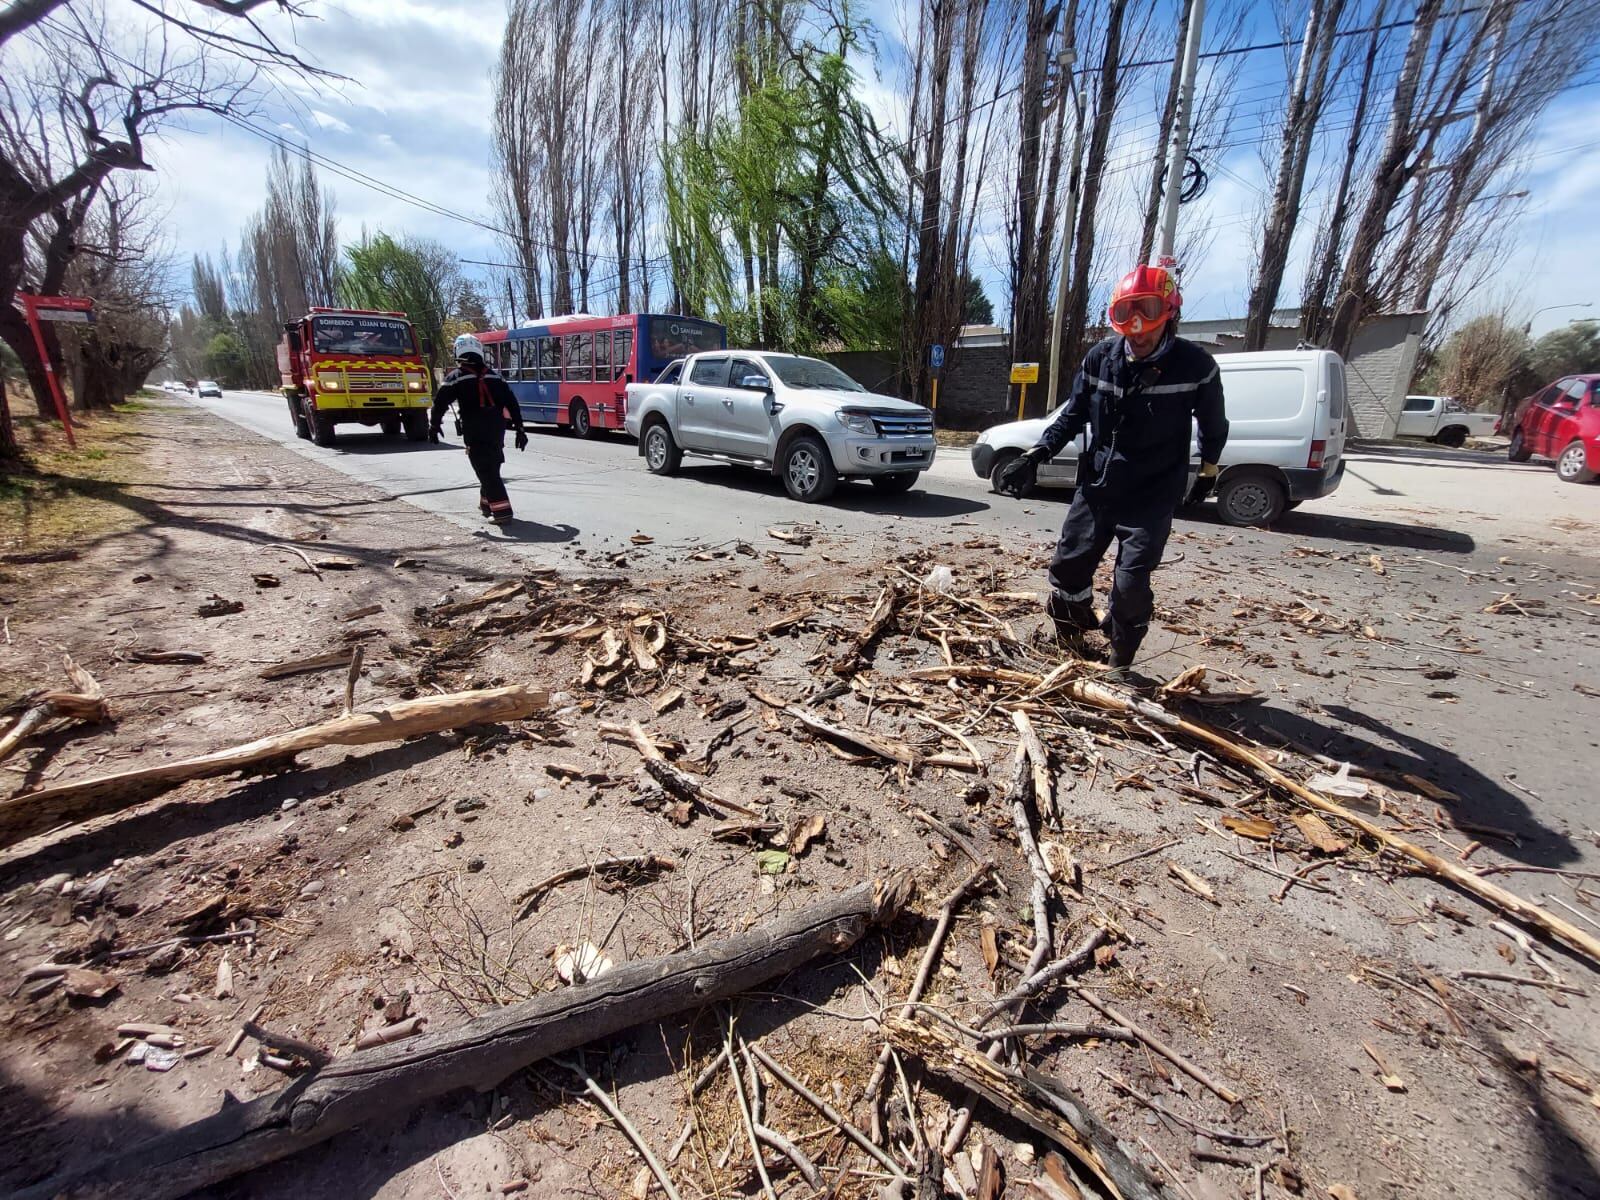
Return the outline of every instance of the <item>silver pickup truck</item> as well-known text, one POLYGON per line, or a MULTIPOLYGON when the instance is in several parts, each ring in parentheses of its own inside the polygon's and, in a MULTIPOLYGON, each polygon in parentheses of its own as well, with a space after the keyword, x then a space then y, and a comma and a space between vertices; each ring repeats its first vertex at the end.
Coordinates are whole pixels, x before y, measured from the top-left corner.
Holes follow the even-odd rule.
POLYGON ((819 359, 761 351, 699 353, 668 367, 654 383, 628 385, 625 429, 639 440, 639 451, 652 474, 674 474, 686 453, 769 471, 779 476, 794 499, 809 503, 828 499, 841 478, 868 478, 881 492, 907 492, 933 461, 936 447, 931 412, 916 404, 870 393, 833 365, 819 359))

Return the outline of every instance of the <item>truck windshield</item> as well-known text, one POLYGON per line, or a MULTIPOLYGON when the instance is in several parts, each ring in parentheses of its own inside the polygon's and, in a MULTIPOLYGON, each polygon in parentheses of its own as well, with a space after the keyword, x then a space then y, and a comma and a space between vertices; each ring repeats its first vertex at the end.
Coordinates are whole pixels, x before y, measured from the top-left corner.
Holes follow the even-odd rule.
POLYGON ((818 388, 863 393, 867 390, 832 364, 813 358, 793 356, 766 356, 765 362, 787 386, 798 389, 818 388))
POLYGON ((313 319, 313 345, 316 353, 411 355, 415 353, 409 324, 402 320, 359 316, 336 316, 320 315, 313 319))

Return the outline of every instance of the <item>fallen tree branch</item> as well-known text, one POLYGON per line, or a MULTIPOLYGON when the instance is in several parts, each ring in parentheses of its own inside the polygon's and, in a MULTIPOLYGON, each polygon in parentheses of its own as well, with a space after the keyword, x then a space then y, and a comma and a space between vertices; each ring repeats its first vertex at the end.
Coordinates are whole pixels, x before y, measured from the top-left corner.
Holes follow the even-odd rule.
POLYGON ((893 619, 905 595, 898 586, 887 585, 882 588, 872 611, 866 623, 850 644, 832 664, 831 669, 836 675, 847 676, 855 673, 867 657, 871 649, 893 619))
POLYGON ((725 998, 796 969, 818 956, 847 950, 872 926, 892 919, 909 899, 910 874, 902 871, 697 950, 622 964, 597 979, 488 1013, 458 1027, 347 1055, 286 1089, 226 1107, 214 1115, 147 1140, 124 1153, 84 1165, 17 1193, 12 1200, 44 1200, 67 1193, 138 1194, 148 1200, 166 1200, 219 1182, 324 1141, 345 1129, 407 1111, 423 1102, 463 1088, 486 1089, 535 1062, 631 1027, 725 998))
POLYGON ((288 759, 304 751, 328 745, 361 745, 398 740, 465 726, 526 718, 546 704, 546 693, 517 685, 499 688, 425 697, 272 735, 204 755, 53 786, 0 802, 0 848, 7 848, 31 836, 131 807, 189 780, 225 775, 262 763, 288 759))
POLYGON ((1072 953, 1028 975, 1009 992, 994 1003, 977 1021, 976 1027, 980 1029, 1010 1008, 1029 998, 1050 984, 1087 966, 1092 959, 1095 950, 1110 937, 1105 927, 1096 927, 1072 953))
POLYGON ((1060 817, 1053 790, 1046 751, 1026 713, 1018 709, 1012 711, 1011 715, 1022 746, 1028 758, 1033 776, 1035 804, 1042 821, 1059 827, 1060 817))
POLYGON ((1146 1046, 1230 1104, 1239 1103, 1242 1096, 1215 1080, 1201 1068, 1085 989, 1075 983, 1068 985, 1078 996, 1108 1019, 1124 1027, 1146 1046))
POLYGON ((274 543, 268 544, 264 548, 283 550, 294 554, 302 560, 310 573, 320 580, 322 579, 321 571, 318 567, 305 552, 291 545, 274 543))
POLYGON ((558 1064, 583 1079, 586 1092, 606 1113, 636 1148, 669 1200, 682 1200, 670 1176, 638 1129, 628 1119, 611 1097, 588 1072, 575 1062, 562 1061, 558 1064))
MULTIPOLYGON (((899 1015, 906 1020, 912 1017, 926 989, 940 955, 957 908, 971 892, 993 872, 992 864, 984 863, 962 880, 942 902, 938 918, 925 950, 917 973, 905 1000, 900 1006, 899 1015)), ((886 1078, 892 1053, 891 1048, 886 1042, 880 1052, 872 1075, 863 1091, 863 1101, 872 1111, 875 1131, 879 1123, 878 1103, 880 1090, 886 1078)))
POLYGON ((1106 1125, 1083 1105, 1066 1086, 1034 1072, 1018 1073, 1004 1068, 959 1043, 941 1031, 920 1023, 890 1016, 883 1026, 896 1048, 919 1057, 929 1072, 969 1089, 1003 1113, 1044 1134, 1074 1158, 1118 1200, 1161 1200, 1164 1194, 1160 1184, 1123 1151, 1106 1125))
MULTIPOLYGON (((749 1050, 774 1078, 796 1093, 826 1119, 835 1125, 843 1134, 887 1169, 898 1179, 909 1181, 909 1177, 899 1164, 819 1095, 801 1083, 759 1045, 752 1045, 749 1050)), ((31 1200, 21 1196, 18 1200, 31 1200)))
POLYGON ((557 871, 523 890, 516 898, 515 903, 522 907, 519 919, 536 910, 546 893, 563 884, 594 875, 615 879, 674 870, 677 864, 672 860, 651 854, 606 859, 557 871))
POLYGON ((631 742, 644 760, 645 769, 664 789, 683 800, 698 804, 713 812, 719 807, 755 819, 760 819, 762 814, 753 809, 721 797, 666 760, 656 745, 637 722, 630 722, 627 727, 631 742))
POLYGON ((46 691, 34 697, 26 708, 0 739, 0 760, 7 758, 34 732, 57 718, 95 723, 108 719, 109 713, 102 687, 93 676, 68 655, 63 655, 64 668, 77 690, 72 692, 62 691, 46 691))
POLYGON ((1141 715, 1200 744, 1254 773, 1259 779, 1287 793, 1314 810, 1338 818, 1372 840, 1423 867, 1430 874, 1446 880, 1489 905, 1509 914, 1552 936, 1600 967, 1600 939, 1558 916, 1458 865, 1442 858, 1316 792, 1274 767, 1256 751, 1214 728, 1192 719, 1179 717, 1154 704, 1092 680, 1061 681, 1058 690, 1082 704, 1127 715, 1141 715))

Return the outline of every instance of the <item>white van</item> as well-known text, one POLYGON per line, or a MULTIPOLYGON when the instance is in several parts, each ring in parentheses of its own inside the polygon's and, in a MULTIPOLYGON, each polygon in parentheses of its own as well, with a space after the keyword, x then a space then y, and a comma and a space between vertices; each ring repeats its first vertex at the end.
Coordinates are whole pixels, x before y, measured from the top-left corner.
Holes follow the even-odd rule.
MULTIPOLYGON (((1220 354, 1215 357, 1221 372, 1230 431, 1215 492, 1221 520, 1234 525, 1269 525, 1301 502, 1326 496, 1338 488, 1344 469, 1343 453, 1347 422, 1345 367, 1338 354, 1324 349, 1220 354)), ((993 482, 1008 463, 1038 442, 1053 417, 1000 424, 983 432, 970 453, 975 473, 993 482)), ((1038 469, 1038 487, 1075 488, 1078 454, 1087 434, 1038 469)), ((1196 441, 1191 479, 1200 466, 1196 441)))

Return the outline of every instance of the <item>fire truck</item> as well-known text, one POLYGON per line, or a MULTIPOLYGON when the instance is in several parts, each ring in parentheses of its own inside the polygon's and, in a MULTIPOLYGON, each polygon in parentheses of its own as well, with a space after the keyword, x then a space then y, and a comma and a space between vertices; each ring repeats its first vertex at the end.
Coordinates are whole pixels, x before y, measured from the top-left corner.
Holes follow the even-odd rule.
POLYGON ((305 317, 286 323, 277 353, 283 393, 298 436, 322 446, 333 446, 336 425, 358 423, 417 443, 427 439, 432 394, 428 338, 419 339, 404 312, 313 307, 305 317))

